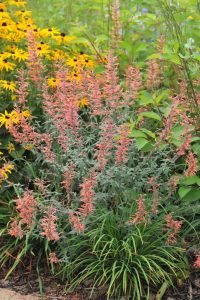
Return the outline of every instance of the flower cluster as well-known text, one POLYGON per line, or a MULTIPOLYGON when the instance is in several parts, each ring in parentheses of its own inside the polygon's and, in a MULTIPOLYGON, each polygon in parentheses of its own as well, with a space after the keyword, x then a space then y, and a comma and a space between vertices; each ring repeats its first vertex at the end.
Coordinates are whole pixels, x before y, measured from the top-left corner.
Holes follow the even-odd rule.
POLYGON ((173 220, 172 216, 171 214, 167 214, 166 217, 166 221, 167 227, 170 231, 170 233, 168 235, 168 242, 169 244, 173 244, 176 243, 176 238, 177 232, 178 234, 180 230, 183 222, 181 221, 173 220))

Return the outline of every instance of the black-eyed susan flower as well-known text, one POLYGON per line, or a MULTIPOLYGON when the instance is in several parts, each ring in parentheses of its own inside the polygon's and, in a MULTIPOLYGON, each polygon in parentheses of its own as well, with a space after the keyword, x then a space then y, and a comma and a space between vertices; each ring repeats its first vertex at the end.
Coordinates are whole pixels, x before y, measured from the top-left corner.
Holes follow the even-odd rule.
POLYGON ((23 147, 24 149, 29 151, 33 149, 34 145, 32 144, 27 144, 23 145, 23 147))
POLYGON ((1 53, 0 51, 0 60, 3 60, 8 58, 11 57, 11 53, 10 53, 6 51, 2 51, 1 53))
POLYGON ((79 102, 79 107, 81 108, 90 106, 89 105, 89 103, 87 98, 82 98, 79 102))
POLYGON ((53 37, 56 41, 57 43, 62 44, 67 44, 71 42, 77 38, 74 36, 68 36, 64 33, 63 32, 58 35, 53 36, 53 37))
POLYGON ((75 80, 75 81, 79 82, 83 79, 82 78, 81 74, 77 71, 74 71, 70 72, 69 74, 69 71, 66 75, 66 79, 67 81, 71 81, 75 80))
POLYGON ((26 36, 24 32, 20 31, 19 31, 16 33, 12 32, 8 34, 3 38, 9 41, 9 42, 16 43, 20 42, 21 40, 25 38, 25 36, 26 36))
POLYGON ((9 142, 7 146, 7 149, 9 154, 15 151, 15 147, 13 143, 9 142))
POLYGON ((0 186, 3 181, 4 180, 8 179, 9 173, 10 175, 13 169, 14 169, 14 165, 11 163, 4 163, 2 167, 0 169, 0 186))
POLYGON ((14 7, 14 5, 18 7, 23 6, 27 5, 26 4, 26 1, 14 0, 7 0, 8 5, 13 5, 14 7))
POLYGON ((48 86, 54 88, 56 88, 60 80, 56 78, 48 78, 47 81, 48 86))
POLYGON ((78 57, 75 57, 67 59, 66 64, 67 65, 71 67, 76 68, 80 66, 80 59, 79 61, 78 57))
POLYGON ((6 59, 0 59, 0 71, 5 71, 3 70, 7 71, 11 71, 15 69, 14 68, 17 66, 15 64, 10 62, 6 59))
POLYGON ((16 88, 16 84, 15 83, 10 81, 10 82, 6 80, 0 80, 0 87, 1 87, 12 92, 14 92, 16 88))
POLYGON ((16 48, 15 50, 11 52, 12 57, 14 60, 18 60, 19 62, 24 61, 28 59, 28 53, 26 52, 22 49, 16 48))
POLYGON ((63 50, 59 49, 55 49, 51 51, 50 56, 49 58, 54 61, 62 60, 66 60, 68 57, 68 56, 63 50))
POLYGON ((25 118, 29 118, 31 116, 31 112, 29 110, 25 110, 21 112, 21 115, 25 118))
POLYGON ((90 57, 88 56, 90 55, 84 54, 81 55, 80 53, 79 58, 80 64, 84 67, 88 68, 92 68, 94 67, 94 63, 90 57))
POLYGON ((43 29, 40 31, 40 35, 42 38, 53 37, 56 35, 59 35, 60 33, 57 28, 53 27, 51 28, 47 28, 43 29))
POLYGON ((50 52, 50 46, 47 44, 43 42, 38 43, 36 45, 36 49, 37 53, 39 56, 43 56, 43 55, 45 56, 49 54, 50 52))
POLYGON ((22 19, 26 17, 31 17, 32 14, 31 11, 21 10, 20 11, 16 11, 15 14, 16 16, 22 18, 22 19))
POLYGON ((0 127, 5 126, 6 129, 8 129, 8 128, 12 123, 17 124, 19 121, 19 115, 17 111, 14 111, 14 110, 9 113, 5 110, 5 113, 0 113, 0 127))
POLYGON ((0 12, 4 12, 6 9, 6 5, 4 3, 0 3, 0 12))

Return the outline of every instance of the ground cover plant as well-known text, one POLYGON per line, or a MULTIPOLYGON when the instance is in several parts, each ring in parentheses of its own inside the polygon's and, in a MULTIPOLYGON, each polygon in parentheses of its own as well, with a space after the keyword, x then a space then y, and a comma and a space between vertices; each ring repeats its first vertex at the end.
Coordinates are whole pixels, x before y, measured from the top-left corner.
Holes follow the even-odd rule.
POLYGON ((91 300, 96 289, 103 289, 105 299, 150 299, 150 294, 155 293, 160 300, 168 288, 184 282, 194 269, 198 275, 200 266, 199 223, 200 178, 199 173, 200 150, 199 123, 200 117, 199 48, 198 44, 199 4, 195 1, 127 1, 56 1, 44 1, 52 18, 46 18, 44 10, 40 16, 36 9, 40 2, 7 0, 0 2, 0 68, 1 72, 0 85, 0 233, 0 267, 8 266, 5 279, 28 259, 37 273, 42 297, 42 279, 40 275, 45 262, 45 268, 66 282, 66 289, 73 290, 89 281, 91 300), (91 16, 97 13, 99 17, 97 22, 91 16), (190 3, 190 11, 186 10, 190 3))

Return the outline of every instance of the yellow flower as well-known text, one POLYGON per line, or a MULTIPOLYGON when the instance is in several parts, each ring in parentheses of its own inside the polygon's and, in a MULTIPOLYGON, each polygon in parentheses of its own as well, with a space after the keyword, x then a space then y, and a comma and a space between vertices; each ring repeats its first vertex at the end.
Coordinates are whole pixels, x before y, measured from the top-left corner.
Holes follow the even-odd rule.
POLYGON ((0 61, 8 58, 11 57, 11 53, 5 51, 4 53, 3 50, 0 54, 0 61))
POLYGON ((0 8, 1 12, 6 10, 6 5, 2 3, 0 3, 0 8))
POLYGON ((20 62, 28 59, 28 53, 21 49, 16 48, 15 50, 11 52, 12 58, 18 60, 20 62))
POLYGON ((63 32, 59 34, 61 35, 56 35, 52 37, 60 44, 67 44, 76 39, 76 37, 74 36, 68 36, 64 33, 63 32))
POLYGON ((12 113, 8 113, 5 109, 5 113, 0 113, 0 126, 1 128, 4 124, 6 128, 6 129, 13 123, 17 124, 19 121, 19 116, 17 112, 13 110, 13 111, 10 112, 12 113))
POLYGON ((9 154, 13 152, 14 150, 15 152, 15 147, 13 143, 9 142, 7 146, 7 151, 8 149, 9 154))
POLYGON ((14 101, 15 101, 17 97, 15 97, 17 96, 12 94, 11 96, 11 100, 14 101))
POLYGON ((0 80, 0 86, 3 88, 12 92, 14 92, 16 88, 16 84, 14 82, 10 82, 6 80, 0 80))
POLYGON ((14 0, 7 0, 9 6, 10 5, 14 5, 18 7, 23 6, 24 6, 26 5, 26 1, 14 0))
POLYGON ((69 58, 66 62, 67 65, 73 67, 73 68, 77 68, 80 64, 80 62, 79 62, 77 57, 73 57, 75 58, 69 58))
POLYGON ((43 42, 40 42, 40 43, 36 45, 37 54, 40 56, 49 54, 50 52, 50 46, 47 44, 43 42))
POLYGON ((79 59, 82 66, 85 67, 90 68, 94 67, 94 63, 89 57, 87 54, 81 54, 83 55, 79 55, 79 59))
POLYGON ((42 38, 53 37, 56 35, 59 35, 60 33, 57 29, 53 27, 54 28, 50 28, 46 29, 48 28, 43 29, 40 31, 40 35, 42 38))
POLYGON ((0 71, 6 70, 4 71, 10 71, 14 69, 16 65, 15 64, 10 62, 6 59, 1 59, 0 62, 0 71))
POLYGON ((6 35, 4 38, 9 41, 12 42, 16 43, 19 42, 26 37, 26 34, 24 32, 20 31, 16 32, 17 33, 13 32, 12 32, 6 35))
POLYGON ((16 16, 22 18, 23 19, 24 18, 31 17, 32 14, 31 11, 19 10, 21 11, 16 11, 15 14, 16 16))
POLYGON ((49 84, 47 85, 53 88, 56 88, 60 80, 56 78, 48 78, 47 83, 49 84))
POLYGON ((11 174, 11 172, 14 168, 14 165, 10 163, 4 163, 3 167, 1 168, 0 169, 0 181, 7 179, 9 174, 11 174))
POLYGON ((89 103, 87 98, 82 98, 79 103, 79 107, 82 108, 86 106, 89 106, 89 103))
POLYGON ((22 111, 21 115, 25 118, 29 118, 31 115, 30 111, 29 110, 26 110, 22 111))
POLYGON ((49 58, 52 60, 54 60, 54 61, 67 59, 68 55, 63 51, 59 49, 53 49, 55 50, 51 51, 51 54, 49 58))
POLYGON ((192 20, 194 19, 193 16, 188 16, 187 19, 192 20))
POLYGON ((71 81, 76 80, 74 81, 80 82, 82 79, 81 74, 79 72, 75 71, 74 71, 70 73, 67 73, 66 78, 66 80, 71 81))
POLYGON ((32 150, 34 145, 32 144, 27 144, 22 147, 26 150, 30 150, 28 151, 32 150))

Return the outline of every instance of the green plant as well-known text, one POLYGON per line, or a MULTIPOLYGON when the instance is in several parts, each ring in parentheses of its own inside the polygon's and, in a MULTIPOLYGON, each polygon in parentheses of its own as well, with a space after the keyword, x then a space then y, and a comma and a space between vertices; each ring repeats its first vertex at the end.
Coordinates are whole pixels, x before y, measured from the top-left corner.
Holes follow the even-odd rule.
MULTIPOLYGON (((85 234, 80 236, 73 235, 66 239, 67 246, 69 250, 68 255, 68 262, 64 265, 62 270, 63 276, 67 276, 70 285, 70 289, 73 289, 79 285, 89 280, 92 280, 92 286, 91 295, 96 287, 106 287, 106 296, 108 300, 112 296, 117 297, 114 299, 120 299, 121 296, 125 296, 129 299, 148 299, 149 294, 152 287, 157 287, 165 282, 173 286, 173 281, 178 277, 183 277, 186 275, 187 263, 183 249, 178 247, 166 244, 167 234, 163 232, 163 228, 164 224, 162 220, 153 221, 149 224, 140 224, 136 226, 131 226, 127 221, 130 210, 125 208, 119 209, 115 212, 102 210, 98 211, 98 217, 94 216, 95 220, 91 220, 95 225, 90 224, 89 228, 85 234)), ((65 246, 63 244, 62 252, 65 246)))

